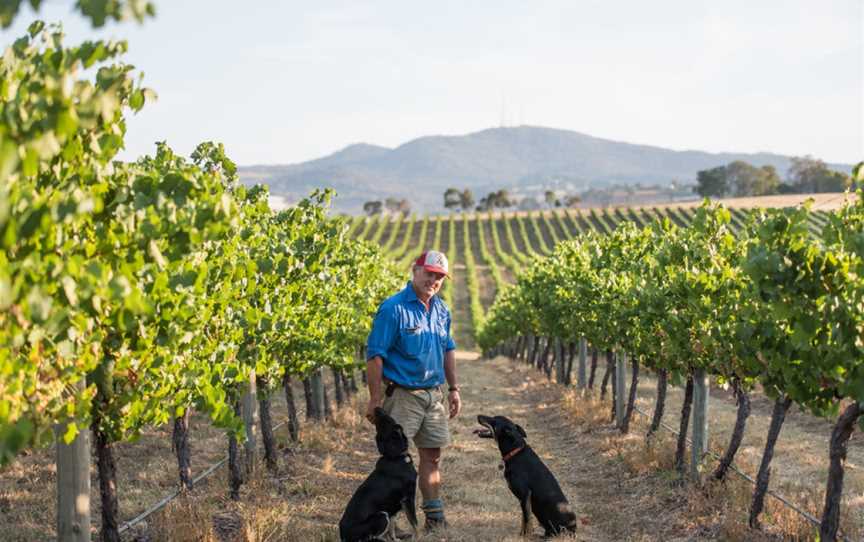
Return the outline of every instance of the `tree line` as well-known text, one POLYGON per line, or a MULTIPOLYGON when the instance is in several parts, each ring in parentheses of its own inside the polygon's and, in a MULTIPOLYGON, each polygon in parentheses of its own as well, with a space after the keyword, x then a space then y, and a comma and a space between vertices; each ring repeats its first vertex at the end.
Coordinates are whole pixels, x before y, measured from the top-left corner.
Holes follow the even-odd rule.
MULTIPOLYGON (((452 186, 444 192, 444 205, 446 209, 455 210, 484 212, 499 209, 506 209, 517 205, 517 200, 505 189, 490 192, 478 201, 476 201, 472 190, 468 188, 461 190, 452 186)), ((576 195, 561 195, 554 191, 548 190, 544 192, 543 203, 550 208, 570 207, 582 200, 576 195)), ((531 198, 539 208, 540 204, 536 199, 531 198)))
MULTIPOLYGON (((725 165, 698 171, 696 185, 692 190, 703 197, 717 198, 761 196, 779 194, 841 192, 852 186, 850 175, 830 169, 824 161, 809 156, 793 157, 785 179, 781 178, 775 167, 770 165, 758 167, 740 159, 725 165)), ((472 211, 483 212, 510 208, 519 205, 524 209, 527 201, 531 208, 536 209, 544 205, 548 208, 575 207, 585 195, 565 194, 550 190, 544 191, 542 201, 532 197, 523 198, 522 203, 506 189, 491 191, 478 200, 471 188, 448 187, 443 194, 443 206, 449 210, 472 211)), ((377 200, 365 202, 362 210, 369 216, 385 213, 409 215, 411 207, 407 200, 390 197, 383 201, 377 200)))
POLYGON ((373 216, 385 213, 394 215, 399 214, 407 218, 411 211, 411 203, 406 199, 398 199, 393 197, 389 197, 384 200, 372 200, 368 201, 363 204, 363 211, 369 216, 373 216))
POLYGON ((778 194, 835 192, 842 192, 851 186, 851 179, 848 175, 829 169, 824 161, 808 156, 793 157, 785 180, 782 180, 774 167, 769 165, 758 167, 741 160, 734 161, 726 165, 699 171, 697 175, 697 184, 693 191, 701 196, 714 198, 760 196, 778 194))

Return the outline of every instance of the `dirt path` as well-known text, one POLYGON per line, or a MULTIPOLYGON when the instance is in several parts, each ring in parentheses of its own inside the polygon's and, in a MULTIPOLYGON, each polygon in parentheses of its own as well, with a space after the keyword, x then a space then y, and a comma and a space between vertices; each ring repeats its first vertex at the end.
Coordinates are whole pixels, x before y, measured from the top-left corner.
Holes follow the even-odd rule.
MULTIPOLYGON (((560 390, 537 380, 534 373, 507 359, 483 360, 474 352, 458 351, 458 369, 465 407, 461 415, 451 422, 452 445, 445 450, 442 468, 444 480, 442 495, 450 528, 438 533, 421 535, 417 542, 524 541, 518 534, 521 518, 518 504, 499 469, 500 455, 493 441, 475 437, 477 414, 502 414, 511 417, 526 429, 530 444, 557 477, 580 520, 579 532, 573 537, 559 539, 591 542, 622 539, 602 535, 585 510, 591 508, 587 499, 601 498, 584 479, 593 477, 597 468, 587 464, 595 459, 594 454, 583 454, 572 426, 568 426, 556 397, 561 398, 560 390)), ((269 516, 282 516, 265 528, 268 540, 314 541, 329 542, 337 540, 336 527, 344 507, 353 492, 372 469, 377 458, 372 427, 357 414, 365 405, 365 394, 361 394, 353 409, 343 409, 329 428, 317 428, 304 435, 304 447, 293 454, 287 472, 277 481, 265 482, 272 488, 267 492, 281 496, 266 503, 269 516)), ((534 521, 534 540, 539 540, 543 529, 534 521)), ((407 530, 407 521, 400 517, 398 526, 407 530)), ((418 512, 421 525, 424 516, 418 512)), ((412 456, 417 457, 412 444, 412 456)))
MULTIPOLYGON (((555 474, 578 515, 582 518, 583 498, 578 492, 578 468, 573 463, 573 443, 568 431, 556 431, 558 415, 555 408, 538 402, 537 390, 518 368, 503 358, 493 361, 479 359, 475 353, 461 352, 457 358, 465 408, 460 416, 451 423, 454 444, 445 452, 443 467, 445 482, 443 491, 450 529, 443 537, 423 536, 420 540, 522 540, 518 535, 520 520, 518 503, 508 488, 499 467, 500 455, 493 441, 478 438, 472 433, 478 426, 476 419, 477 414, 506 415, 524 427, 529 436, 529 443, 555 474)), ((575 540, 609 540, 597 535, 591 526, 582 526, 575 540)), ((534 523, 535 531, 538 536, 543 530, 534 523)))
MULTIPOLYGON (((459 351, 457 357, 465 410, 451 425, 453 445, 445 451, 443 496, 451 528, 439 534, 419 536, 418 542, 457 541, 519 541, 520 510, 498 467, 501 458, 493 441, 475 437, 477 414, 506 415, 525 428, 531 445, 555 475, 579 519, 579 531, 571 539, 585 541, 783 540, 783 533, 800 532, 806 540, 813 531, 772 530, 765 535, 745 529, 750 487, 730 481, 729 492, 709 500, 706 493, 678 486, 671 470, 674 446, 669 434, 661 433, 654 447, 644 446, 645 420, 635 419, 632 434, 623 437, 609 421, 609 401, 578 397, 576 393, 549 382, 540 372, 507 358, 481 359, 475 352, 459 351)), ((333 419, 324 424, 301 423, 301 443, 290 443, 285 426, 277 431, 281 467, 275 477, 262 468, 250 483, 243 486, 239 503, 227 500, 224 467, 186 499, 179 499, 137 529, 127 540, 290 541, 336 542, 338 521, 352 493, 368 475, 378 457, 372 428, 362 417, 367 397, 363 390, 347 406, 336 411, 333 419)), ((0 499, 0 515, 17 529, 2 540, 49 540, 51 487, 47 468, 32 467, 29 476, 39 474, 45 499, 39 503, 25 501, 21 494, 28 480, 9 480, 23 488, 0 499), (29 507, 29 519, 8 514, 29 507)), ((147 477, 138 485, 148 488, 147 505, 173 487, 174 470, 168 437, 160 436, 161 449, 149 448, 141 452, 160 457, 160 467, 147 469, 147 477)), ((224 436, 214 430, 212 442, 199 442, 196 451, 224 454, 224 436)), ((775 525, 783 524, 780 510, 769 501, 769 516, 775 525)), ((123 460, 121 472, 145 476, 123 460)), ((129 480, 123 484, 122 494, 136 495, 129 480)), ((281 403, 273 414, 280 419, 285 411, 281 403)), ((858 512, 854 500, 846 515, 858 512)), ((543 530, 534 523, 535 541, 543 530)), ((670 407, 676 402, 671 392, 670 407)), ((136 507, 127 504, 126 513, 136 507)))

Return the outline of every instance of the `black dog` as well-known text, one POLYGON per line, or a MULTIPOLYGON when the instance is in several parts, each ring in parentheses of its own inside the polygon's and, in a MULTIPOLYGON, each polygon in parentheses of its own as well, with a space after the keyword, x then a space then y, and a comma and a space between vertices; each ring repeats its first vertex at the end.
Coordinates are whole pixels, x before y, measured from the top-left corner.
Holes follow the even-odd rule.
POLYGON ((415 497, 417 473, 408 452, 408 441, 400 425, 380 408, 375 408, 376 442, 379 452, 383 455, 377 462, 374 470, 355 492, 348 504, 339 524, 341 542, 381 541, 392 525, 391 518, 403 509, 416 535, 417 523, 415 504, 415 497))
POLYGON ((520 502, 522 513, 521 536, 527 536, 530 532, 530 521, 532 512, 545 530, 544 537, 554 536, 565 531, 574 532, 577 526, 577 519, 553 474, 525 441, 526 433, 522 427, 503 416, 493 417, 478 415, 478 422, 488 429, 475 431, 481 438, 495 438, 502 456, 504 465, 504 475, 510 489, 520 502))

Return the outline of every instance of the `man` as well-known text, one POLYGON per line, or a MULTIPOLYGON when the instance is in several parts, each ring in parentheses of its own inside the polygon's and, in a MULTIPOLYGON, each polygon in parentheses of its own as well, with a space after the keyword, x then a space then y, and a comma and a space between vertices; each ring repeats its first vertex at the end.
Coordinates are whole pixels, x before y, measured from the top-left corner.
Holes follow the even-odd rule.
POLYGON ((384 301, 379 307, 367 343, 367 379, 370 396, 366 417, 373 422, 375 407, 380 406, 403 427, 406 437, 414 439, 419 455, 418 483, 423 499, 422 509, 426 519, 425 526, 427 530, 446 526, 440 492, 441 477, 440 468, 441 449, 450 443, 448 419, 457 416, 462 408, 455 368, 455 343, 450 333, 451 318, 448 306, 436 295, 448 274, 448 261, 444 254, 431 250, 423 253, 413 264, 411 280, 405 289, 384 301), (448 387, 446 408, 441 387, 446 381, 448 387))

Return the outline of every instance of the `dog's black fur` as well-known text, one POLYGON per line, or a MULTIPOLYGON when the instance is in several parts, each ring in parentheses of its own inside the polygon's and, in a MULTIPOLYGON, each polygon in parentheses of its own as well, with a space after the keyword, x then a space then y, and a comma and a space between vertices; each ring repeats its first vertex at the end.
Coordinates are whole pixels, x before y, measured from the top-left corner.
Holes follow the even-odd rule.
POLYGON ((524 448, 504 462, 504 475, 510 489, 519 501, 522 511, 522 522, 521 535, 528 536, 530 529, 530 520, 532 512, 545 530, 544 537, 554 536, 565 531, 574 532, 577 526, 577 519, 553 474, 526 442, 527 435, 522 427, 503 416, 491 416, 478 415, 478 422, 488 429, 475 431, 481 438, 495 438, 503 458, 521 447, 524 448))
POLYGON ((401 426, 380 408, 375 409, 376 441, 378 449, 382 456, 377 462, 374 470, 354 493, 347 506, 339 524, 341 542, 381 541, 391 526, 391 518, 401 510, 405 511, 408 520, 416 534, 417 525, 415 498, 417 473, 408 451, 408 441, 401 426))

